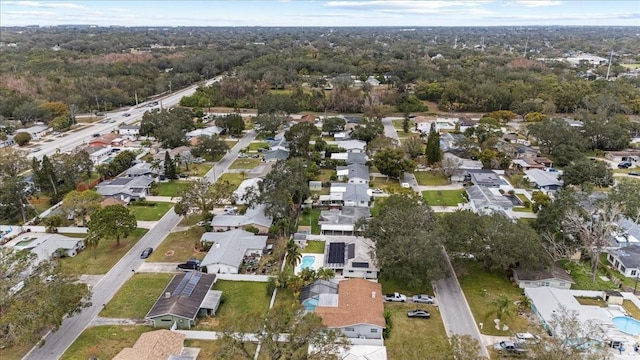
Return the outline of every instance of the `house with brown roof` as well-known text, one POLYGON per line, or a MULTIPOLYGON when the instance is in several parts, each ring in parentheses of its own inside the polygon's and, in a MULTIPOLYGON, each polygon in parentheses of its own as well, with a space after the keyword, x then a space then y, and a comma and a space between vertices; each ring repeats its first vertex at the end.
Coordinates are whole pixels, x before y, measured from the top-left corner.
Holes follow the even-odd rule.
POLYGON ((322 297, 314 312, 322 318, 323 324, 330 328, 338 329, 349 338, 382 339, 382 331, 386 326, 384 315, 384 309, 382 289, 380 283, 358 278, 341 281, 338 286, 338 295, 322 297))
POLYGON ((605 152, 605 157, 610 160, 617 162, 621 162, 625 161, 634 163, 636 162, 640 162, 640 150, 629 150, 625 151, 609 151, 605 152))
POLYGON ((307 115, 303 115, 299 120, 293 120, 297 122, 302 122, 315 123, 316 119, 315 115, 309 114, 305 114, 307 115))
POLYGON ((126 202, 116 198, 112 197, 107 197, 109 198, 105 198, 100 204, 101 209, 102 208, 112 205, 119 205, 126 206, 127 204, 126 202))
POLYGON ((112 133, 108 133, 91 140, 88 144, 90 146, 103 146, 107 147, 116 146, 122 146, 125 140, 121 138, 119 134, 112 133))
POLYGON ((154 327, 171 328, 175 325, 179 329, 189 329, 195 325, 198 315, 203 316, 214 315, 219 305, 221 297, 221 291, 210 290, 215 280, 216 275, 193 271, 175 275, 174 277, 164 290, 154 305, 145 317, 153 322, 154 327))
MULTIPOLYGON (((166 360, 172 357, 172 355, 183 355, 185 335, 180 333, 162 329, 144 333, 140 336, 133 346, 124 348, 112 360, 166 360)), ((195 356, 187 356, 183 359, 195 359, 195 356)))

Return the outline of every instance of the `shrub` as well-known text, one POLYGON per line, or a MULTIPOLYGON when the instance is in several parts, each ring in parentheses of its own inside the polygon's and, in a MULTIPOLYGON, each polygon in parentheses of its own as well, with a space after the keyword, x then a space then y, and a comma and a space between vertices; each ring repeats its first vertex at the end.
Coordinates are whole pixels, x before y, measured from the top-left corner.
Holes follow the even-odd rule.
POLYGON ((383 328, 383 339, 388 339, 390 335, 393 326, 392 321, 392 314, 388 309, 384 309, 384 315, 386 326, 384 330, 383 328))
POLYGON ((244 230, 248 232, 255 233, 253 234, 257 234, 259 233, 259 229, 251 225, 246 225, 248 226, 245 226, 244 230))
POLYGON ((527 207, 527 209, 531 207, 531 202, 529 201, 524 201, 524 203, 523 204, 526 209, 527 207))
POLYGON ((29 143, 31 139, 31 135, 29 133, 25 132, 19 132, 14 136, 14 140, 19 146, 23 146, 29 143))
POLYGON ((155 207, 156 205, 156 203, 143 200, 138 200, 130 202, 129 206, 138 206, 151 207, 155 207))

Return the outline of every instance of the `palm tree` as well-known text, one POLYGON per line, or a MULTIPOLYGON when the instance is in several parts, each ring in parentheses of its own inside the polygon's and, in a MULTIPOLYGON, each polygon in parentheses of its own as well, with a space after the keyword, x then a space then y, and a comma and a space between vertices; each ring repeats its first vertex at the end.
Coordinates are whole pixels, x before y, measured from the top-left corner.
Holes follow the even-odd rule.
POLYGON ((288 241, 286 248, 286 264, 291 266, 293 268, 301 261, 302 255, 299 247, 292 239, 288 241))
POLYGON ((496 318, 501 322, 505 319, 513 315, 513 308, 511 300, 507 295, 501 294, 498 298, 494 299, 491 303, 495 308, 496 314, 496 318))
POLYGON ((85 236, 84 243, 87 247, 91 247, 93 250, 93 254, 95 260, 96 258, 96 249, 99 244, 100 238, 97 236, 95 236, 95 233, 89 232, 88 233, 86 238, 85 236))
POLYGON ((158 173, 161 168, 161 161, 159 160, 153 160, 150 164, 150 170, 156 174, 158 174, 158 173))
POLYGON ((333 269, 332 269, 321 267, 316 271, 316 275, 318 279, 324 280, 328 280, 332 279, 335 275, 335 273, 333 269))
POLYGON ((316 271, 310 268, 305 268, 297 275, 302 279, 303 283, 303 287, 310 284, 317 279, 317 275, 316 271))

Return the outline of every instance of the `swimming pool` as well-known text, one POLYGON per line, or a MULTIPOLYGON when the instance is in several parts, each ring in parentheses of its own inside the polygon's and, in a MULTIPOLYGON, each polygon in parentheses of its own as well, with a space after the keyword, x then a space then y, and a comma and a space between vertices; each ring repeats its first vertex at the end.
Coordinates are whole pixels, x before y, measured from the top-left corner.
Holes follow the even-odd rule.
POLYGON ((107 157, 103 162, 105 164, 107 164, 111 162, 114 158, 113 156, 109 156, 111 157, 107 157))
POLYGON ((306 255, 302 257, 301 262, 301 270, 308 268, 312 269, 316 259, 315 256, 307 255, 306 255))
POLYGON ((618 316, 611 319, 616 328, 625 333, 632 335, 640 335, 640 321, 630 317, 624 316, 618 316))

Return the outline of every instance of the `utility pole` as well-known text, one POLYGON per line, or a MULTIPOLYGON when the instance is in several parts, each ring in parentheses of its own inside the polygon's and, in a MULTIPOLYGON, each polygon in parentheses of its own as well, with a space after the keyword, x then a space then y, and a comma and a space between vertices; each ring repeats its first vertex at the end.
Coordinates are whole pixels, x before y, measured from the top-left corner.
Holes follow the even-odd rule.
POLYGON ((611 49, 609 61, 608 68, 606 76, 606 80, 609 80, 610 71, 612 63, 613 49, 611 49))
POLYGON ((171 94, 172 92, 172 84, 170 80, 169 85, 169 90, 171 94))
POLYGON ((100 107, 98 99, 97 94, 95 94, 95 98, 97 106, 97 112, 99 112, 100 111, 100 107))
POLYGON ((138 100, 137 91, 135 91, 134 94, 135 96, 136 106, 138 106, 138 100))

